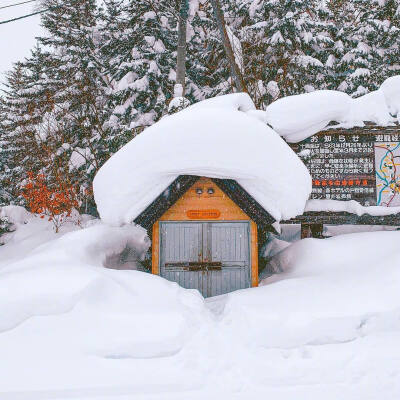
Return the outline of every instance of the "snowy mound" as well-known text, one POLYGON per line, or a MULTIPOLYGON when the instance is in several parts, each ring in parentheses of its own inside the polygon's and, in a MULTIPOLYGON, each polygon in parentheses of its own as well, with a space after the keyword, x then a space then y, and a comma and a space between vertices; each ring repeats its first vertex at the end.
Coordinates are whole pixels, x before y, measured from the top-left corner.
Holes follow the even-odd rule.
POLYGON ((0 218, 7 218, 7 219, 10 223, 17 224, 22 224, 33 218, 32 214, 29 213, 24 207, 18 206, 3 206, 5 207, 0 207, 0 218))
POLYGON ((373 122, 380 126, 392 125, 396 120, 393 116, 397 115, 397 119, 400 123, 400 76, 394 76, 384 81, 379 90, 367 94, 355 99, 342 92, 326 90, 282 98, 269 105, 266 110, 266 120, 283 138, 292 143, 301 141, 315 134, 324 129, 332 122, 337 122, 336 127, 350 128, 356 126, 364 126, 364 122, 373 122))
POLYGON ((149 241, 144 230, 134 226, 118 228, 98 224, 89 228, 69 233, 36 249, 30 256, 16 263, 10 264, 0 270, 0 348, 7 348, 9 335, 3 333, 14 331, 14 337, 21 331, 38 332, 29 338, 40 345, 41 351, 52 352, 57 344, 62 347, 63 358, 72 353, 84 353, 105 358, 142 358, 164 356, 179 351, 190 333, 202 318, 203 299, 196 291, 186 291, 175 284, 154 275, 136 271, 119 271, 101 268, 106 256, 120 252, 128 245, 139 257, 149 248, 149 241), (46 344, 46 337, 51 338, 51 342, 46 344))
MULTIPOLYGON (((23 259, 0 269, 0 389, 4 399, 160 399, 164 400, 218 398, 262 399, 268 397, 275 399, 360 399, 360 393, 368 393, 368 399, 398 399, 400 391, 400 273, 399 232, 381 232, 346 235, 325 240, 307 239, 287 247, 273 259, 284 272, 261 283, 267 285, 205 300, 195 291, 186 290, 157 276, 134 271, 118 271, 102 268, 103 258, 129 245, 140 257, 149 245, 144 230, 133 226, 118 228, 98 224, 52 240, 23 259)), ((8 246, 0 246, 0 265, 8 246)), ((19 241, 21 246, 32 237, 19 241)))
POLYGON ((397 337, 390 337, 393 346, 400 338, 400 252, 398 246, 400 232, 373 232, 342 235, 323 240, 317 239, 308 239, 296 242, 277 254, 272 260, 272 267, 283 272, 266 279, 260 283, 262 287, 249 291, 240 291, 229 294, 225 310, 225 317, 228 329, 236 331, 237 335, 250 343, 266 348, 289 348, 308 345, 326 345, 350 342, 363 337, 379 333, 397 331, 397 337))
POLYGON ((178 113, 163 119, 147 129, 110 158, 99 171, 94 180, 94 195, 101 218, 108 223, 118 225, 131 222, 180 175, 195 175, 226 179, 234 179, 268 211, 275 219, 279 220, 293 217, 302 213, 311 190, 311 178, 304 164, 278 135, 257 117, 253 115, 255 107, 247 94, 235 94, 211 99, 194 105, 178 113))

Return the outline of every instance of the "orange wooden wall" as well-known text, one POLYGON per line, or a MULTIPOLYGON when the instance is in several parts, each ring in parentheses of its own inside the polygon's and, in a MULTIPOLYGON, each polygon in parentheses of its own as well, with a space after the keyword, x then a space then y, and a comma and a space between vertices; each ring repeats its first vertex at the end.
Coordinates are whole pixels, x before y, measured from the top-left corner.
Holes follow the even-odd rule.
POLYGON ((152 241, 152 273, 159 274, 159 221, 249 221, 251 225, 250 229, 251 241, 252 284, 252 286, 258 286, 258 249, 257 226, 244 211, 223 192, 213 181, 208 178, 201 178, 192 185, 182 197, 170 208, 161 217, 153 226, 152 241), (210 188, 214 189, 214 194, 207 194, 210 188), (202 195, 197 194, 196 190, 202 188, 202 195))

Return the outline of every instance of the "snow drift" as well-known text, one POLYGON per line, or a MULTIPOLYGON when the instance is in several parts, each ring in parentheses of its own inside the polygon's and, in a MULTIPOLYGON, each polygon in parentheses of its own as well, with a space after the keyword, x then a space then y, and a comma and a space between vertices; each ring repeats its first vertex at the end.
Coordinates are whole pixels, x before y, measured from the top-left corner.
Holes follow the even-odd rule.
POLYGON ((118 225, 131 222, 180 175, 186 174, 236 180, 251 195, 277 220, 290 218, 302 213, 311 190, 311 178, 305 166, 284 141, 254 114, 255 107, 247 94, 234 94, 219 97, 198 103, 178 113, 161 120, 136 137, 108 160, 99 171, 94 180, 94 195, 101 218, 108 223, 118 225))
POLYGON ((372 122, 380 126, 394 125, 395 121, 400 122, 400 75, 386 79, 378 90, 355 99, 342 92, 330 90, 324 90, 282 98, 269 105, 266 110, 266 120, 273 128, 277 132, 289 142, 293 143, 301 141, 315 134, 324 129, 332 122, 338 123, 335 127, 350 128, 356 126, 364 126, 364 122, 372 122))
MULTIPOLYGON (((143 399, 265 398, 296 399, 358 399, 361 393, 368 393, 368 399, 398 399, 400 391, 400 307, 399 232, 380 232, 342 236, 326 240, 307 239, 287 247, 276 256, 285 272, 262 282, 263 286, 205 300, 195 291, 186 290, 157 276, 135 271, 119 271, 102 268, 103 259, 128 245, 136 251, 139 259, 149 245, 144 230, 134 226, 114 228, 98 223, 89 228, 66 234, 36 249, 25 258, 0 269, 0 389, 2 399, 130 398, 143 399)), ((7 248, 16 244, 15 239, 0 248, 0 265, 7 248)), ((23 242, 35 240, 25 237, 19 244, 30 247, 23 242)))
POLYGON ((400 332, 400 253, 398 247, 400 232, 372 232, 341 235, 324 240, 316 239, 306 239, 295 243, 285 248, 272 259, 271 264, 277 271, 283 271, 262 281, 259 288, 249 291, 240 291, 228 294, 224 317, 230 329, 249 343, 267 348, 289 348, 310 345, 321 345, 345 343, 387 330, 400 332))
POLYGON ((89 228, 69 233, 36 249, 25 259, 3 267, 0 271, 0 333, 16 329, 22 325, 42 324, 54 332, 53 340, 60 339, 68 333, 72 336, 68 339, 76 347, 73 351, 83 348, 85 352, 102 357, 116 358, 134 357, 141 358, 161 356, 179 351, 187 338, 203 317, 204 299, 195 291, 186 291, 177 285, 154 275, 136 271, 117 271, 101 267, 107 256, 121 252, 128 246, 136 252, 138 260, 149 248, 149 240, 144 230, 136 226, 110 227, 99 223, 89 228))

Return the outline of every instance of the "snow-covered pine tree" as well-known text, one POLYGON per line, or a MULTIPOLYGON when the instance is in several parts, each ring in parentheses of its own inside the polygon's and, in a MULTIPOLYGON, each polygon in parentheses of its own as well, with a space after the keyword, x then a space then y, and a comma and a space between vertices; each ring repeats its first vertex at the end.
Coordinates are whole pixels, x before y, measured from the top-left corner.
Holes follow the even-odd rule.
POLYGON ((257 106, 262 108, 278 97, 300 93, 318 88, 323 78, 324 67, 320 59, 321 55, 321 48, 325 47, 327 37, 322 35, 317 12, 319 5, 319 0, 311 0, 306 2, 301 0, 236 0, 233 4, 236 8, 235 15, 242 15, 241 25, 237 27, 238 36, 243 44, 245 77, 257 106))
POLYGON ((53 80, 48 82, 49 90, 52 94, 54 129, 58 132, 59 142, 55 151, 57 158, 67 162, 62 163, 63 175, 68 177, 82 192, 90 192, 91 182, 95 173, 102 164, 110 155, 109 133, 103 125, 108 118, 107 99, 107 91, 110 85, 108 78, 104 73, 103 60, 99 57, 97 24, 98 16, 98 11, 95 0, 44 0, 45 6, 51 10, 43 14, 42 23, 48 34, 38 40, 51 53, 52 65, 58 65, 53 80))
POLYGON ((370 23, 371 30, 368 38, 371 42, 373 49, 373 58, 371 64, 371 68, 373 72, 370 77, 369 84, 369 90, 377 89, 384 80, 391 76, 399 74, 400 68, 400 0, 378 0, 378 6, 376 10, 376 14, 370 23))
MULTIPOLYGON (((133 7, 132 2, 125 0, 110 0, 105 3, 107 7, 102 25, 104 58, 110 59, 109 69, 114 88, 112 98, 113 112, 108 124, 114 131, 123 130, 130 137, 161 118, 168 108, 166 106, 174 96, 174 88, 176 76, 176 57, 178 34, 178 18, 182 0, 138 0, 133 7)), ((191 103, 216 95, 231 92, 230 74, 220 37, 215 24, 212 8, 207 0, 190 0, 187 27, 186 83, 185 98, 191 103)))
MULTIPOLYGON (((203 0, 198 3, 197 9, 193 7, 189 20, 188 61, 188 66, 187 70, 189 87, 187 96, 192 102, 197 101, 214 96, 225 94, 235 91, 230 68, 226 56, 222 41, 221 35, 216 23, 215 18, 214 11, 210 2, 203 0)), ((221 1, 221 5, 226 16, 226 24, 228 31, 232 21, 232 16, 229 9, 230 5, 229 1, 221 1)), ((235 48, 236 55, 240 53, 239 49, 235 48)))
POLYGON ((330 61, 331 70, 329 88, 342 90, 355 97, 365 94, 372 90, 376 90, 385 78, 396 73, 399 69, 399 41, 398 0, 349 0, 335 1, 331 0, 326 4, 332 15, 333 28, 331 32, 334 44, 330 61))
POLYGON ((43 70, 44 66, 51 67, 48 55, 39 49, 35 47, 30 58, 23 62, 17 63, 14 68, 7 76, 6 93, 3 97, 2 104, 3 120, 1 126, 2 151, 5 161, 5 165, 0 172, 0 186, 5 187, 11 195, 14 202, 22 203, 21 186, 29 171, 36 173, 43 170, 50 175, 49 169, 53 167, 50 145, 47 139, 47 133, 51 120, 46 118, 53 107, 50 94, 46 88, 48 77, 43 70))
POLYGON ((8 185, 7 177, 9 169, 8 162, 9 164, 8 157, 6 147, 7 143, 5 137, 6 133, 4 129, 4 124, 6 120, 6 109, 4 106, 2 97, 0 97, 0 207, 4 205, 8 204, 11 199, 10 195, 5 189, 8 185))
POLYGON ((352 39, 349 33, 349 27, 351 26, 355 13, 354 5, 352 0, 337 0, 339 1, 328 0, 325 7, 326 12, 321 16, 329 33, 331 39, 331 43, 324 58, 325 70, 325 77, 326 87, 331 90, 344 90, 343 82, 348 74, 348 67, 344 61, 344 57, 348 49, 352 48, 352 39))
POLYGON ((49 185, 55 184, 61 177, 85 194, 90 193, 90 186, 94 173, 110 155, 109 144, 110 138, 103 126, 107 118, 107 77, 103 75, 102 60, 97 58, 98 54, 96 46, 96 26, 97 12, 95 0, 45 0, 44 5, 51 10, 43 15, 42 22, 47 31, 46 36, 39 38, 39 46, 25 62, 18 64, 8 78, 8 91, 4 104, 7 110, 7 116, 4 125, 7 154, 11 179, 12 195, 17 198, 20 191, 20 187, 28 172, 45 174, 49 185))
POLYGON ((110 19, 111 12, 118 16, 112 28, 116 33, 110 35, 105 28, 104 32, 105 36, 103 50, 104 54, 111 60, 109 67, 114 83, 113 97, 114 107, 112 115, 107 124, 115 130, 133 131, 133 135, 156 121, 167 111, 167 104, 173 96, 173 89, 175 81, 177 34, 177 18, 179 10, 179 0, 139 0, 134 2, 126 0, 119 3, 115 2, 107 2, 107 8, 110 19))

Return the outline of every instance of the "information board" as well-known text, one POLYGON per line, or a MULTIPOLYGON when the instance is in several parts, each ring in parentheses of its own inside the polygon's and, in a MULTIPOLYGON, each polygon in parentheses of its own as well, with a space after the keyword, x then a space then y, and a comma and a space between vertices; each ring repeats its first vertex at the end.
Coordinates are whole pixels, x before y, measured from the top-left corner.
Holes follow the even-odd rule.
POLYGON ((383 133, 376 129, 367 132, 359 128, 350 130, 329 130, 313 136, 302 142, 293 146, 294 150, 300 155, 308 168, 313 179, 312 199, 355 200, 366 206, 376 205, 389 207, 394 206, 400 206, 400 129, 392 128, 387 133, 383 133))

